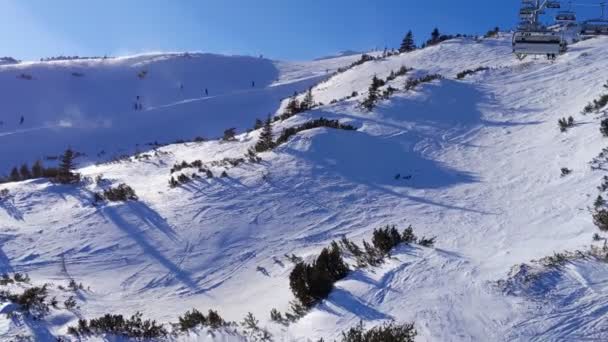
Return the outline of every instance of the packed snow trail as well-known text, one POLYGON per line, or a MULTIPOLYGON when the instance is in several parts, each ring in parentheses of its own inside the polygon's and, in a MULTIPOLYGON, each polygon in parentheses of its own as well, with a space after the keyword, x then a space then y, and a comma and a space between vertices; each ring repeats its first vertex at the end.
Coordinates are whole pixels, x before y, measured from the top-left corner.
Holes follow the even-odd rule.
MULTIPOLYGON (((56 185, 40 180, 3 185, 12 195, 0 202, 1 264, 5 270, 25 271, 40 282, 66 279, 60 268, 62 255, 71 277, 91 288, 80 306, 83 317, 95 317, 108 312, 132 313, 139 310, 161 321, 174 321, 189 308, 217 308, 226 319, 240 321, 249 310, 281 341, 332 340, 361 319, 369 326, 391 319, 416 322, 420 341, 539 340, 606 339, 602 317, 606 291, 597 281, 575 284, 580 279, 600 279, 606 272, 600 264, 590 278, 590 267, 582 265, 555 287, 555 297, 565 293, 585 294, 543 311, 532 294, 506 295, 492 284, 507 277, 512 266, 568 249, 580 249, 590 244, 595 229, 588 211, 603 173, 590 171, 588 163, 604 146, 596 115, 580 116, 581 109, 602 91, 608 41, 605 37, 581 42, 554 63, 536 59, 520 63, 511 55, 509 39, 505 38, 485 40, 456 39, 425 49, 359 65, 313 88, 315 99, 326 104, 358 91, 356 98, 321 107, 274 124, 274 132, 321 116, 357 126, 357 132, 323 128, 301 132, 271 152, 261 153, 262 162, 229 167, 211 161, 242 157, 257 140, 259 131, 240 134, 237 142, 212 141, 171 145, 146 153, 149 157, 82 168, 78 171, 91 178, 101 174, 115 185, 125 182, 134 188, 141 201, 95 207, 90 204, 97 184, 78 187, 56 185), (403 247, 382 267, 356 271, 337 285, 330 298, 289 328, 269 322, 271 308, 287 311, 291 297, 288 277, 292 265, 283 255, 293 253, 306 259, 344 234, 353 240, 370 239, 373 228, 394 223, 402 229, 411 223, 418 235, 437 236, 436 248, 403 247), (368 113, 359 107, 374 74, 383 78, 403 65, 415 70, 391 83, 401 88, 406 79, 439 72, 447 78, 397 93, 368 113), (208 165, 216 177, 200 179, 174 189, 167 187, 172 164, 199 159, 208 165), (556 126, 557 119, 573 114, 578 125, 562 134, 556 126), (492 68, 460 80, 453 79, 458 72, 483 66, 492 68), (568 177, 560 177, 561 166, 575 170, 568 177), (569 322, 563 329, 552 328, 560 322, 569 322), (217 177, 224 169, 229 177, 217 177)), ((63 334, 74 319, 49 327, 51 334, 63 334)), ((6 337, 29 331, 6 322, 6 337)), ((303 66, 291 66, 301 75, 308 75, 303 66)))

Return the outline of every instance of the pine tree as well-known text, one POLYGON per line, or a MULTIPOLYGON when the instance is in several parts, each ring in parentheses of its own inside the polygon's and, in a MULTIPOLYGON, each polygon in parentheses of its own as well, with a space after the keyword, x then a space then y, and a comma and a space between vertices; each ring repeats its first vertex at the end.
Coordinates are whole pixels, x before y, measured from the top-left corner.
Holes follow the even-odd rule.
POLYGON ((407 33, 403 40, 399 49, 399 52, 403 53, 404 52, 409 52, 415 50, 416 48, 412 31, 411 30, 407 32, 407 33))
POLYGON ((235 135, 236 137, 236 128, 229 128, 224 131, 223 140, 226 141, 232 141, 236 140, 235 135))
POLYGON ((294 115, 300 112, 301 112, 301 107, 299 101, 298 101, 296 96, 294 96, 294 97, 290 99, 286 108, 286 113, 290 116, 294 115))
POLYGON ((272 125, 272 121, 269 114, 266 120, 263 127, 259 140, 255 146, 256 152, 263 152, 271 149, 274 147, 273 136, 272 125))
POLYGON ((377 77, 378 76, 374 75, 373 79, 368 91, 368 97, 363 101, 362 105, 365 109, 369 111, 373 110, 374 107, 378 99, 378 89, 385 84, 385 82, 377 77))
POLYGON ((300 105, 300 111, 304 111, 312 109, 314 106, 314 99, 312 93, 312 88, 309 88, 303 100, 300 105))
POLYGON ((21 179, 25 180, 33 178, 29 168, 27 164, 23 164, 20 168, 19 173, 20 171, 21 179))
POLYGON ((11 171, 9 178, 10 181, 12 182, 16 182, 20 180, 21 179, 19 171, 16 166, 11 171))
POLYGON ((74 161, 75 157, 74 153, 69 147, 64 153, 61 160, 59 167, 58 172, 56 179, 57 182, 64 184, 72 183, 76 182, 80 180, 80 175, 72 172, 75 165, 74 161))
POLYGON ((428 45, 435 44, 439 43, 440 36, 440 33, 438 29, 439 28, 435 28, 432 32, 431 35, 431 37, 430 44, 428 45))
POLYGON ((32 167, 32 176, 35 178, 39 178, 43 177, 44 172, 44 168, 42 162, 39 160, 38 159, 32 167))
POLYGON ((254 129, 256 129, 256 130, 263 127, 264 124, 262 120, 258 119, 256 119, 255 122, 254 129))

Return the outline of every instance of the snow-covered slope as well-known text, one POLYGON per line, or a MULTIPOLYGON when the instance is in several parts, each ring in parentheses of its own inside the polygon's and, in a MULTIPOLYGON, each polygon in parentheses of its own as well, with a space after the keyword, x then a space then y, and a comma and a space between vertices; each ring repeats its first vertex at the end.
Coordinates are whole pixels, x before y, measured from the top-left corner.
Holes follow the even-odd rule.
MULTIPOLYGON (((90 205, 99 185, 67 186, 36 180, 3 185, 12 195, 0 203, 1 265, 5 272, 27 272, 34 281, 64 283, 72 279, 91 287, 79 299, 80 310, 36 329, 13 322, 2 322, 4 337, 43 330, 47 334, 64 334, 77 317, 95 317, 108 312, 132 313, 138 310, 166 323, 191 308, 217 308, 227 319, 239 321, 250 310, 278 341, 332 340, 362 319, 369 327, 390 320, 415 322, 419 341, 605 340, 606 266, 577 261, 572 272, 549 287, 555 302, 549 310, 540 306, 536 292, 505 293, 494 284, 508 277, 511 267, 561 251, 586 248, 596 230, 587 209, 593 203, 603 172, 590 170, 588 162, 604 148, 597 115, 579 115, 582 108, 599 94, 606 79, 608 39, 600 38, 578 43, 556 61, 534 60, 519 62, 511 55, 509 37, 488 40, 454 39, 426 49, 365 63, 324 81, 312 90, 316 101, 327 104, 272 125, 275 132, 321 116, 357 126, 356 132, 322 128, 301 132, 271 152, 261 153, 262 162, 227 166, 211 161, 241 157, 257 140, 259 131, 241 134, 235 142, 211 141, 169 145, 124 162, 85 166, 78 171, 93 178, 101 174, 114 184, 126 183, 133 187, 141 200, 122 204, 90 205), (383 266, 358 270, 339 283, 328 299, 299 321, 287 327, 270 322, 270 309, 287 310, 291 298, 288 276, 292 265, 283 255, 293 253, 306 259, 344 234, 354 240, 369 239, 372 230, 384 224, 413 225, 418 235, 437 236, 435 248, 401 246, 383 266), (389 83, 400 90, 407 79, 439 72, 445 77, 407 92, 400 91, 368 113, 359 107, 374 74, 383 78, 403 65, 415 70, 389 83), (202 178, 177 188, 169 188, 170 168, 181 161, 202 160, 216 176, 225 170, 229 177, 202 178), (577 125, 562 134, 556 126, 557 119, 573 114, 577 125), (491 68, 456 81, 458 72, 483 66, 491 68), (333 100, 350 95, 355 90, 360 96, 328 105, 333 100), (568 177, 559 176, 562 166, 574 170, 568 177), (573 302, 560 297, 572 293, 573 302), (562 321, 568 328, 555 328, 562 321)), ((101 144, 118 150, 146 140, 171 140, 199 135, 218 136, 225 127, 251 128, 254 118, 283 108, 277 100, 327 77, 326 70, 349 64, 358 56, 304 63, 287 63, 201 55, 190 59, 180 56, 150 56, 104 61, 19 65, 0 68, 0 87, 19 84, 5 100, 20 102, 32 112, 21 130, 5 126, 1 137, 2 169, 43 153, 57 152, 67 144, 90 153, 101 144), (210 98, 201 97, 200 89, 207 86, 203 76, 194 77, 192 64, 202 62, 213 57, 243 68, 210 88, 210 98), (73 101, 90 118, 112 118, 106 131, 98 126, 42 127, 41 121, 55 126, 66 117, 65 104, 73 101), (93 73, 108 80, 103 91, 96 86, 72 88, 72 82, 88 82, 93 73), (54 102, 46 112, 30 94, 53 100, 54 90, 72 98, 54 102), (82 79, 73 79, 67 71, 93 62, 82 79), (134 95, 140 94, 146 102, 143 112, 131 110, 134 95), (24 70, 35 75, 32 81, 14 78, 24 70), (55 72, 65 75, 67 86, 59 87, 55 72), (150 71, 143 81, 135 76, 142 67, 150 71), (175 72, 179 77, 162 73, 168 64, 175 72), (44 141, 39 147, 23 141, 44 141)))
POLYGON ((353 56, 323 61, 300 63, 285 63, 252 57, 186 53, 182 54, 152 54, 129 57, 42 62, 27 62, 14 65, 0 66, 0 102, 2 106, 0 117, 0 154, 6 156, 0 168, 0 173, 6 173, 8 167, 56 155, 69 146, 73 146, 94 161, 103 156, 107 159, 141 150, 150 142, 169 143, 179 139, 189 140, 196 137, 213 138, 221 137, 223 130, 234 127, 240 132, 252 127, 256 118, 264 118, 277 109, 282 99, 315 84, 337 68, 347 65, 359 57, 353 56), (141 110, 135 110, 135 104, 141 104, 141 110))

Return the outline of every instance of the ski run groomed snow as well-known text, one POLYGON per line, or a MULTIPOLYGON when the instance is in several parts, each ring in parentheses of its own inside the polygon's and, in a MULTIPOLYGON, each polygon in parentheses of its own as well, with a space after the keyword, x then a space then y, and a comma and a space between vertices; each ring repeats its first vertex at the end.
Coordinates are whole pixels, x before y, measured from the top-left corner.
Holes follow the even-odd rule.
MULTIPOLYGON (((78 172, 93 179, 99 175, 115 185, 125 183, 133 187, 140 200, 92 206, 96 182, 78 186, 54 184, 44 179, 0 184, 10 195, 0 201, 0 273, 27 272, 33 284, 52 283, 51 293, 62 303, 68 296, 56 287, 72 280, 84 285, 74 310, 53 309, 43 321, 0 315, 0 340, 16 340, 27 335, 36 341, 53 341, 81 318, 94 318, 107 313, 142 314, 163 323, 172 322, 189 309, 216 309, 225 319, 238 322, 251 311, 275 341, 332 341, 361 320, 368 328, 390 321, 415 323, 418 341, 597 341, 608 340, 608 263, 588 258, 569 261, 561 268, 536 270, 537 279, 530 284, 519 278, 518 267, 543 268, 533 261, 561 252, 588 249, 596 232, 590 212, 605 171, 591 169, 589 163, 607 145, 599 130, 600 114, 580 114, 585 105, 600 95, 608 78, 608 38, 595 38, 574 44, 554 61, 530 58, 520 62, 512 55, 509 35, 493 39, 456 38, 428 48, 368 62, 333 76, 335 71, 361 58, 358 54, 306 62, 278 62, 261 58, 202 54, 152 54, 106 59, 21 63, 0 66, 0 174, 8 174, 12 167, 60 155, 69 146, 83 155, 77 158, 78 172), (389 224, 404 228, 411 224, 418 235, 437 236, 435 247, 399 246, 382 266, 359 269, 337 283, 330 297, 289 327, 270 321, 270 310, 287 311, 292 297, 288 279, 293 264, 283 256, 291 253, 309 260, 332 241, 345 236, 356 242, 370 240, 373 229, 389 224), (355 131, 320 128, 301 132, 272 151, 259 154, 263 161, 230 166, 212 161, 242 157, 257 141, 260 130, 248 131, 257 119, 282 113, 288 96, 313 86, 314 100, 325 105, 273 124, 274 133, 322 116, 355 126, 355 131), (374 74, 383 79, 403 65, 414 70, 388 83, 400 90, 369 113, 360 107, 374 74), (202 160, 216 176, 169 188, 170 169, 176 162, 202 160), (445 78, 402 91, 406 79, 439 73, 445 78), (573 115, 576 125, 562 134, 556 120, 573 115), (237 128, 237 142, 224 142, 219 139, 226 128, 237 128), (490 68, 458 80, 456 73, 480 67, 490 68), (201 136, 206 141, 173 143, 201 136), (346 98, 355 91, 360 95, 331 104, 332 100, 346 98), (562 178, 560 168, 573 170, 562 178), (153 149, 148 143, 169 144, 153 149)), ((168 338, 175 341, 247 341, 240 332, 199 330, 168 338)), ((90 337, 93 342, 111 337, 90 337)))

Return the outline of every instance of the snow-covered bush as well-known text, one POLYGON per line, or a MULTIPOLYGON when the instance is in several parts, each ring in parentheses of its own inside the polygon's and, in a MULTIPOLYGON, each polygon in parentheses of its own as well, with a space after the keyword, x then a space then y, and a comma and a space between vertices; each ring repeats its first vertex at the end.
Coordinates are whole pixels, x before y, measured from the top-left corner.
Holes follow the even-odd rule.
POLYGON ((604 209, 599 209, 594 212, 592 216, 594 224, 602 231, 608 231, 608 210, 604 209))
POLYGON ((107 200, 111 202, 125 201, 134 200, 139 200, 133 189, 128 185, 124 183, 120 183, 117 187, 111 187, 103 191, 103 197, 107 200))
POLYGON ((384 325, 375 327, 365 331, 363 323, 361 321, 358 325, 342 333, 342 342, 413 342, 417 334, 416 330, 413 323, 406 323, 400 324, 392 322, 384 325))
POLYGON ((225 141, 234 141, 236 140, 235 135, 236 137, 236 128, 229 128, 224 131, 224 132, 222 140, 225 141))
POLYGON ((335 241, 330 248, 324 248, 316 259, 312 264, 301 262, 296 265, 290 274, 290 287, 294 295, 302 305, 309 308, 327 297, 333 288, 333 284, 339 280, 344 278, 349 273, 349 269, 342 257, 340 249, 335 241))
POLYGON ((139 311, 129 318, 124 319, 123 315, 107 314, 101 317, 89 320, 84 319, 80 319, 77 326, 68 327, 68 333, 77 337, 81 337, 107 335, 111 335, 121 337, 137 339, 157 339, 167 335, 167 330, 160 324, 153 320, 147 319, 142 319, 142 314, 139 311))
POLYGON ((49 312, 49 306, 46 300, 48 291, 46 285, 39 287, 31 287, 25 290, 20 294, 15 294, 8 291, 0 291, 0 300, 12 302, 17 305, 16 310, 24 313, 30 315, 35 318, 41 318, 49 312))
POLYGON ((338 129, 347 130, 353 130, 357 129, 354 126, 340 123, 338 120, 329 120, 322 117, 321 118, 314 120, 309 121, 299 126, 290 127, 283 130, 280 136, 279 136, 274 144, 274 146, 280 145, 288 141, 290 137, 300 132, 316 128, 323 127, 338 129))
POLYGON ((600 131, 604 137, 608 137, 608 119, 603 119, 600 123, 600 131))
POLYGON ((456 76, 457 79, 463 79, 467 76, 470 75, 483 71, 489 70, 489 68, 487 67, 479 67, 475 69, 469 69, 459 72, 456 76))
POLYGON ((567 118, 562 118, 558 120, 558 125, 560 129, 561 132, 566 132, 568 128, 570 128, 574 126, 574 120, 572 116, 570 116, 566 119, 567 118))
POLYGON ((190 330, 199 326, 212 328, 216 329, 227 325, 227 323, 217 312, 213 310, 209 310, 207 315, 205 315, 196 309, 192 309, 191 311, 187 311, 184 315, 179 317, 177 325, 178 329, 182 331, 186 331, 190 330))

